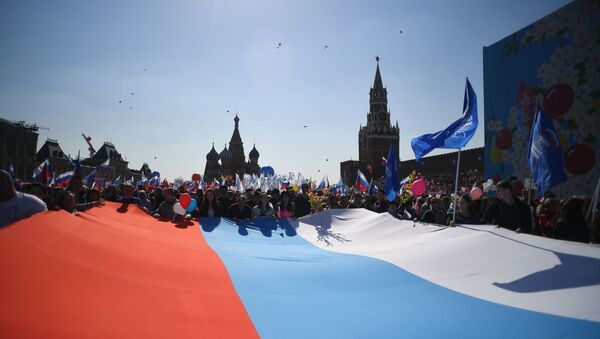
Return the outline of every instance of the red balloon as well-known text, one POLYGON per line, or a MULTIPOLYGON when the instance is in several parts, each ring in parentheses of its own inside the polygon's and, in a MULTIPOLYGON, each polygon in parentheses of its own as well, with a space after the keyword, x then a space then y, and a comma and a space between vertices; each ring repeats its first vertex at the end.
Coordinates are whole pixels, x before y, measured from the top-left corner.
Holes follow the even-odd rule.
POLYGON ((511 147, 512 143, 512 135, 510 131, 506 128, 504 128, 497 133, 496 136, 495 143, 496 141, 496 147, 501 150, 505 150, 511 147))
POLYGON ((524 188, 524 184, 519 180, 520 181, 515 182, 512 188, 512 191, 513 195, 517 196, 521 196, 524 188))
POLYGON ((419 196, 425 193, 426 187, 425 181, 423 179, 419 179, 415 181, 412 184, 411 190, 414 196, 419 196))
POLYGON ((182 193, 179 198, 179 202, 184 209, 188 209, 187 208, 191 202, 191 196, 187 193, 182 193))
POLYGON ((565 168, 571 173, 575 175, 579 175, 584 174, 591 170, 595 164, 596 158, 594 150, 586 144, 575 144, 568 149, 565 154, 565 168))
POLYGON ((201 177, 200 174, 196 173, 195 172, 192 176, 192 180, 195 181, 199 181, 201 177))
POLYGON ((88 140, 86 141, 91 141, 92 138, 88 136, 86 139, 88 140))
POLYGON ((560 118, 563 115, 570 109, 574 101, 575 95, 573 89, 568 85, 563 83, 559 83, 552 86, 544 98, 542 104, 544 112, 554 119, 560 118))

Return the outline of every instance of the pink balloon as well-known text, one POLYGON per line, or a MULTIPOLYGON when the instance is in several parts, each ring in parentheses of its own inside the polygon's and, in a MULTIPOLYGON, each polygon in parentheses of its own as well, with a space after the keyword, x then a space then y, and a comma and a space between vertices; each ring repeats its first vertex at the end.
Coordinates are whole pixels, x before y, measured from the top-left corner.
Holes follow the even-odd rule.
POLYGON ((425 181, 422 179, 418 179, 412 183, 412 187, 411 190, 413 194, 413 196, 419 196, 423 194, 425 192, 426 188, 425 181))
POLYGON ((483 192, 481 188, 477 187, 474 187, 470 192, 470 193, 472 200, 476 200, 482 197, 483 196, 483 192))
POLYGON ((180 195, 179 200, 179 201, 181 205, 184 209, 188 209, 187 208, 191 202, 191 197, 188 193, 184 193, 180 195))

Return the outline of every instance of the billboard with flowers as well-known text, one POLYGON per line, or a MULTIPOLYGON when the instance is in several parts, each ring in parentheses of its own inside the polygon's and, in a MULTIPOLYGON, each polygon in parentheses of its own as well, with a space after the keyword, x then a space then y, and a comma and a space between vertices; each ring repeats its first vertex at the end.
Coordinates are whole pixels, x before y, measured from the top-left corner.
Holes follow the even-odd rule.
POLYGON ((551 119, 557 132, 564 158, 564 165, 568 178, 567 182, 554 187, 552 191, 562 197, 582 194, 591 195, 600 174, 600 2, 591 0, 577 0, 534 23, 484 49, 485 151, 485 178, 505 178, 515 174, 521 181, 531 176, 527 161, 529 137, 537 102, 551 119))

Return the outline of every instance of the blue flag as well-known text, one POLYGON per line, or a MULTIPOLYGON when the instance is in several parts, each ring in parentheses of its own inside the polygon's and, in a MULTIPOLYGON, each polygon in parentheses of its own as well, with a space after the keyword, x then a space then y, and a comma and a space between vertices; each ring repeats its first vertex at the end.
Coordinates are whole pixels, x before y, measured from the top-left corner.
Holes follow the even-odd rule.
POLYGON ((532 127, 530 138, 528 158, 528 163, 531 170, 532 176, 538 191, 542 196, 554 186, 567 180, 563 167, 563 154, 561 149, 559 140, 551 120, 541 109, 538 102, 536 115, 532 127))
POLYGON ((454 122, 445 129, 431 134, 426 134, 411 140, 411 145, 417 160, 418 160, 436 148, 459 149, 463 147, 468 143, 475 133, 478 125, 477 108, 477 98, 468 79, 467 78, 464 97, 463 112, 461 118, 454 122))
POLYGON ((394 149, 394 145, 391 144, 386 164, 385 183, 385 191, 386 197, 388 201, 395 201, 397 195, 400 191, 400 182, 399 178, 397 161, 394 149))

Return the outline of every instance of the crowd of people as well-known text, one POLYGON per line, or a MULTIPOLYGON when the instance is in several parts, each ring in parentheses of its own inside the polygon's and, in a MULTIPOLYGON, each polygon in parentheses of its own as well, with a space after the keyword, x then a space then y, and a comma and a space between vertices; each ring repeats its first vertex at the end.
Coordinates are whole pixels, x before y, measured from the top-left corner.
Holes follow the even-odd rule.
POLYGON ((0 228, 36 213, 48 210, 64 210, 70 213, 81 212, 102 204, 107 201, 120 203, 137 204, 153 217, 174 220, 179 217, 174 208, 180 195, 186 193, 196 200, 197 206, 181 218, 220 217, 230 218, 235 221, 260 217, 287 218, 298 218, 328 209, 363 208, 379 213, 387 213, 396 218, 451 226, 459 224, 491 224, 519 232, 566 240, 582 242, 599 242, 600 236, 598 217, 591 223, 587 222, 586 214, 591 200, 584 197, 573 197, 566 199, 559 199, 551 194, 538 201, 527 204, 526 194, 516 195, 513 188, 515 179, 497 182, 495 196, 486 195, 474 200, 468 192, 461 194, 456 198, 456 212, 452 195, 433 185, 428 193, 402 200, 400 195, 395 201, 388 201, 383 189, 371 194, 352 189, 344 194, 322 190, 316 190, 308 184, 303 184, 299 187, 263 191, 259 189, 247 189, 243 192, 233 190, 227 186, 189 191, 185 188, 160 187, 150 190, 143 186, 135 187, 128 183, 117 186, 111 185, 101 189, 85 187, 80 177, 73 177, 67 187, 48 187, 39 183, 22 183, 17 190, 8 172, 0 171, 0 228))

